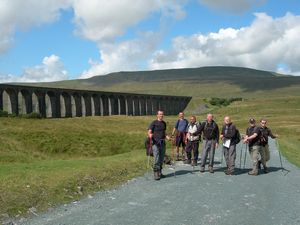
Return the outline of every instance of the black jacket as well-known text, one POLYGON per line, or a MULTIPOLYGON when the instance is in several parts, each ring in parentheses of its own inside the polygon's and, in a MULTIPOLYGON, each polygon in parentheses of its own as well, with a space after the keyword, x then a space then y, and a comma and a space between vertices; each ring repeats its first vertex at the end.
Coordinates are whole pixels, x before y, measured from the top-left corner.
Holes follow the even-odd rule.
POLYGON ((230 139, 231 141, 230 145, 235 145, 236 143, 236 138, 237 130, 235 125, 231 123, 229 124, 228 124, 228 128, 226 133, 226 127, 227 125, 223 125, 221 133, 226 139, 230 139))

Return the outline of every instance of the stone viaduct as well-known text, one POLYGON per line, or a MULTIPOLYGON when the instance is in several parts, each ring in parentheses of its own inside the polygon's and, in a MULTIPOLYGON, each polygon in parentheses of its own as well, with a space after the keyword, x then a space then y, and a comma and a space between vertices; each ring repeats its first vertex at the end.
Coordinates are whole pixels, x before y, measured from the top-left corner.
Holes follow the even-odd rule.
POLYGON ((51 118, 77 117, 88 116, 124 115, 140 116, 145 115, 155 115, 158 110, 163 110, 166 115, 174 115, 184 110, 192 97, 180 96, 156 95, 140 94, 96 91, 54 88, 41 87, 6 84, 0 84, 0 110, 6 111, 10 114, 20 115, 22 114, 39 113, 42 117, 51 118))

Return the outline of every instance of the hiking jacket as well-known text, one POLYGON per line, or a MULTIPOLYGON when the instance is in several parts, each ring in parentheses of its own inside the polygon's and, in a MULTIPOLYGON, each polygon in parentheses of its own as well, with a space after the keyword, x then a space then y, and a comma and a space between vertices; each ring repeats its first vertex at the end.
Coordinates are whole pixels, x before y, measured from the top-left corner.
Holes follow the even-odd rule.
POLYGON ((210 123, 207 121, 206 121, 202 123, 200 129, 202 133, 203 131, 203 139, 207 140, 211 140, 213 139, 218 141, 219 139, 219 130, 218 126, 214 120, 213 119, 211 123, 210 123))
POLYGON ((232 123, 231 123, 227 125, 223 125, 221 133, 226 139, 230 139, 231 140, 230 145, 235 145, 236 143, 236 135, 237 131, 236 130, 236 126, 232 123), (226 127, 228 126, 227 133, 226 131, 226 127))
POLYGON ((261 127, 259 128, 261 133, 261 134, 263 138, 261 140, 262 143, 260 144, 264 145, 268 144, 268 138, 269 136, 274 139, 275 138, 277 137, 275 136, 274 136, 271 130, 267 127, 261 127))

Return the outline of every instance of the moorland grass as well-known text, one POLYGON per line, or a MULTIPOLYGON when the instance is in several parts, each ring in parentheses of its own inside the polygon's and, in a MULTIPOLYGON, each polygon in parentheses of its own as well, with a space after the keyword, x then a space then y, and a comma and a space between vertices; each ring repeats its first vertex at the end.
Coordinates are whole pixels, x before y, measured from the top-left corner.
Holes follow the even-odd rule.
POLYGON ((149 118, 141 117, 113 116, 109 117, 95 117, 60 119, 35 119, 13 118, 0 118, 0 219, 8 216, 25 215, 31 207, 41 210, 51 207, 60 203, 73 201, 91 192, 105 189, 117 185, 145 172, 146 168, 146 158, 143 149, 145 136, 149 118), (78 192, 78 187, 82 187, 83 191, 78 192))

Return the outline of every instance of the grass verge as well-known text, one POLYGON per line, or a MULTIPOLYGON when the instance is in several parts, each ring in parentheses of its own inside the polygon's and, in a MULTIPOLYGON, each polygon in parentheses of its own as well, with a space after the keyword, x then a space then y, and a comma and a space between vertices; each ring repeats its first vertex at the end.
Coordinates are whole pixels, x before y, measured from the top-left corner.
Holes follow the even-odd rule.
POLYGON ((13 216, 25 215, 37 210, 45 210, 63 203, 78 200, 84 196, 93 192, 110 188, 125 182, 130 179, 144 173, 146 169, 146 159, 142 151, 132 151, 132 152, 99 158, 91 159, 48 160, 46 161, 39 161, 31 163, 7 163, 1 165, 0 176, 1 180, 0 185, 0 215, 2 215, 2 219, 13 216))

